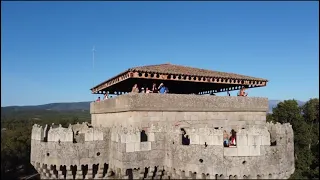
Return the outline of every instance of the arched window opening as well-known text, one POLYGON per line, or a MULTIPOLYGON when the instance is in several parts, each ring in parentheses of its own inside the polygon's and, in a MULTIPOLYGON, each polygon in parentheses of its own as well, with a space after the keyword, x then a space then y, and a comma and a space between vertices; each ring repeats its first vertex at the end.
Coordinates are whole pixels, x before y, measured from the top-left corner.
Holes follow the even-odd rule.
POLYGON ((146 133, 145 134, 145 130, 142 130, 140 134, 140 142, 147 142, 148 141, 148 137, 146 133))
POLYGON ((190 145, 190 141, 189 137, 186 132, 184 128, 179 129, 182 131, 182 145, 190 145))

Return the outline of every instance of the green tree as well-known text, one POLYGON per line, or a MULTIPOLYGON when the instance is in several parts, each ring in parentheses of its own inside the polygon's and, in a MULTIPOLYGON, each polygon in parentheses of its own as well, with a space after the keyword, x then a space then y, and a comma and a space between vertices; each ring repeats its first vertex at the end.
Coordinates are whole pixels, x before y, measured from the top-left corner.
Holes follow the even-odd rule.
POLYGON ((305 104, 302 108, 303 115, 305 122, 309 124, 310 128, 310 130, 308 133, 310 140, 308 145, 308 149, 311 151, 313 159, 312 157, 312 162, 310 168, 310 172, 309 177, 311 178, 315 178, 319 179, 319 99, 317 98, 313 98, 315 99, 311 99, 307 102, 305 104))
POLYGON ((278 105, 274 108, 273 109, 273 118, 275 122, 284 123, 293 123, 301 120, 302 118, 301 113, 301 109, 298 105, 297 101, 295 100, 285 100, 285 101, 278 103, 278 105))
POLYGON ((319 153, 319 149, 318 145, 319 141, 319 99, 311 99, 303 106, 299 108, 297 101, 293 100, 287 100, 278 104, 273 110, 272 116, 268 117, 268 121, 274 122, 285 123, 290 123, 294 131, 295 169, 296 167, 294 174, 289 178, 294 179, 306 179, 319 178, 319 167, 318 163, 319 153))

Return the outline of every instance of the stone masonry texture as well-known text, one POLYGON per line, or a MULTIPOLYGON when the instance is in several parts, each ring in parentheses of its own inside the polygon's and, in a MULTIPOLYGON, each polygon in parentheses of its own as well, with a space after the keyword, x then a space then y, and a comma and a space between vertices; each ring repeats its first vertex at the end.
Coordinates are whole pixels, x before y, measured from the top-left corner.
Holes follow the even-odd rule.
POLYGON ((44 127, 35 124, 32 130, 31 139, 31 163, 37 170, 43 179, 195 179, 288 179, 295 169, 294 157, 293 131, 290 124, 274 124, 266 122, 266 113, 268 109, 268 102, 267 98, 245 97, 232 97, 166 94, 127 94, 100 102, 91 103, 91 123, 74 124, 66 128, 54 125, 48 125, 44 127), (223 147, 223 131, 230 133, 231 129, 237 132, 237 147, 223 147), (187 139, 189 143, 182 143, 187 139))

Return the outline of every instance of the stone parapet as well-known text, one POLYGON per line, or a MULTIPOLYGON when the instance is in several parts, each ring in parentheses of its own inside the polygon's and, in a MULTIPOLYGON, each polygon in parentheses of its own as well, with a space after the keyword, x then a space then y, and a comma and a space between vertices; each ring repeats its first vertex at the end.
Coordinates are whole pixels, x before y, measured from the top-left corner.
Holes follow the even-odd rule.
MULTIPOLYGON (((267 123, 263 125, 247 125, 234 129, 237 133, 237 147, 223 147, 223 130, 230 131, 230 127, 210 127, 205 125, 197 127, 184 124, 159 124, 156 122, 151 122, 144 127, 132 126, 113 126, 109 128, 104 128, 105 132, 103 140, 91 141, 84 141, 83 143, 61 142, 43 142, 34 138, 31 142, 31 162, 42 175, 44 177, 58 177, 66 178, 71 177, 71 174, 87 178, 127 178, 139 178, 143 177, 156 179, 160 178, 164 179, 173 178, 208 178, 212 179, 229 178, 278 179, 287 179, 294 171, 293 131, 290 124, 279 124, 267 123), (186 137, 187 134, 191 144, 184 144, 182 136, 186 137), (147 137, 142 143, 142 132, 143 130, 147 137), (271 143, 276 140, 276 144, 271 143), (182 134, 183 130, 186 134, 182 134)), ((73 125, 74 129, 81 132, 81 125, 73 125)), ((39 131, 39 126, 35 126, 35 132, 39 131)))
POLYGON ((266 98, 257 97, 219 96, 197 95, 171 94, 157 94, 149 93, 151 94, 139 93, 130 93, 123 95, 119 96, 99 102, 92 102, 90 105, 90 113, 92 114, 111 113, 115 112, 138 111, 151 111, 184 112, 268 112, 268 99, 266 98))

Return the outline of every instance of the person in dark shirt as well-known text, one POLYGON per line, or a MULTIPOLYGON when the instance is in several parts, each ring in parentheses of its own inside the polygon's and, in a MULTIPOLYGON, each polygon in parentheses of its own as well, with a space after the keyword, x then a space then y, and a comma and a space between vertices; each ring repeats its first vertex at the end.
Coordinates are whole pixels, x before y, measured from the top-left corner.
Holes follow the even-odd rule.
POLYGON ((158 93, 158 89, 155 82, 154 84, 153 82, 153 85, 151 91, 153 93, 158 93))

